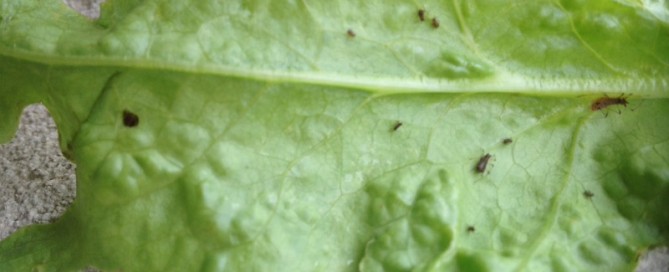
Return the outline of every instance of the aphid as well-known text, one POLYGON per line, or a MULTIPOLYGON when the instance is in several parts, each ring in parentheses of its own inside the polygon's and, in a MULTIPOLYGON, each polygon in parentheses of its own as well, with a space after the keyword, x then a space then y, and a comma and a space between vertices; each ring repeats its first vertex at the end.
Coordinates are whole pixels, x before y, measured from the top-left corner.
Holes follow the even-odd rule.
POLYGON ((124 110, 123 113, 123 122, 126 127, 134 127, 138 125, 139 123, 139 117, 135 114, 127 110, 124 110))
POLYGON ((392 129, 393 131, 397 131, 403 124, 402 122, 398 121, 397 121, 393 127, 392 129))
POLYGON ((418 16, 421 22, 425 20, 425 10, 423 9, 419 9, 418 12, 418 16))
POLYGON ((514 141, 510 138, 506 138, 504 139, 503 139, 502 143, 506 145, 510 144, 514 141))
POLYGON ((490 154, 486 154, 482 156, 477 163, 475 168, 476 172, 480 173, 484 173, 488 164, 489 161, 492 156, 490 154))
POLYGON ((468 233, 474 233, 475 231, 475 227, 471 225, 467 226, 467 229, 466 229, 468 233))
POLYGON ((587 190, 583 192, 583 196, 588 199, 591 199, 594 195, 594 193, 590 192, 592 191, 587 190))
POLYGON ((439 22, 436 17, 432 19, 432 24, 433 28, 438 28, 440 26, 439 22))
MULTIPOLYGON (((625 107, 627 107, 628 102, 627 99, 630 96, 626 97, 622 93, 620 97, 612 98, 607 96, 599 98, 594 101, 591 106, 591 110, 593 111, 602 110, 610 106, 615 105, 621 105, 625 107)), ((608 116, 608 113, 604 114, 608 116)))
POLYGON ((347 31, 347 35, 352 38, 356 36, 356 34, 352 29, 348 29, 347 31))

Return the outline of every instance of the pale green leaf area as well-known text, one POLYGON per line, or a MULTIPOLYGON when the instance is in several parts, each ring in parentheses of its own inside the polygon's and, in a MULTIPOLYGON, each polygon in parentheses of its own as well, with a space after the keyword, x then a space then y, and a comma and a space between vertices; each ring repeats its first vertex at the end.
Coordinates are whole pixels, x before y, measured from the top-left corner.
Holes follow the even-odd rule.
POLYGON ((31 102, 45 103, 58 123, 63 152, 77 164, 77 200, 57 223, 24 228, 0 243, 0 271, 75 271, 93 267, 108 271, 631 271, 639 255, 650 247, 668 243, 669 222, 669 7, 653 1, 358 1, 108 1, 99 20, 87 20, 58 1, 6 0, 0 1, 0 138, 7 141, 14 133, 21 108, 31 102), (629 103, 592 111, 593 101, 606 96, 626 98, 629 103), (484 153, 492 155, 482 174, 474 169, 484 153), (128 126, 123 111, 138 115, 138 125, 128 126), (420 22, 417 10, 425 8, 425 21, 420 22), (440 27, 431 25, 436 16, 440 27))

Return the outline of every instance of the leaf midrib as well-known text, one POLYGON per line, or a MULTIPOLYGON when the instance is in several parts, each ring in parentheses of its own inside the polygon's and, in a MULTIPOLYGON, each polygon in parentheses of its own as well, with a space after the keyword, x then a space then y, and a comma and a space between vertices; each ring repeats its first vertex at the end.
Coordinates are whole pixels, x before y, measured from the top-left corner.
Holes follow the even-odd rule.
POLYGON ((406 93, 481 93, 514 93, 553 96, 601 95, 608 94, 632 93, 647 98, 669 98, 669 79, 661 77, 612 78, 595 79, 581 78, 550 78, 530 77, 519 74, 503 71, 487 78, 455 79, 398 78, 394 76, 381 77, 350 75, 332 73, 301 71, 281 71, 262 69, 242 69, 223 65, 199 64, 193 65, 142 59, 127 59, 103 57, 80 57, 47 55, 11 50, 0 47, 0 55, 26 61, 53 66, 111 67, 146 70, 161 70, 165 71, 238 78, 268 82, 306 84, 347 88, 381 94, 406 93))

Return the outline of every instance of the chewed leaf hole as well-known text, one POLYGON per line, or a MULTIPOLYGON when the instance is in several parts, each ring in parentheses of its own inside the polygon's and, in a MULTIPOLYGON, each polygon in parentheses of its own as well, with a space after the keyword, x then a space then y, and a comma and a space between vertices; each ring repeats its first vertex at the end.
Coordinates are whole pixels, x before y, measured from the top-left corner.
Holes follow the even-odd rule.
POLYGON ((126 127, 136 127, 139 123, 139 117, 135 114, 127 110, 124 110, 123 113, 123 122, 126 127))

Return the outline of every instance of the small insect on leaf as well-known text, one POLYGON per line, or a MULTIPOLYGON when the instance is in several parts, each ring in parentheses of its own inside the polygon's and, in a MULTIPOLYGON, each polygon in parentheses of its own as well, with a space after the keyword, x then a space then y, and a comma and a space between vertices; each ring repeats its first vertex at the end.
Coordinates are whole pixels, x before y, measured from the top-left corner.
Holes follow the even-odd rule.
POLYGON ((356 36, 356 34, 352 29, 348 29, 347 31, 347 35, 352 38, 356 36))
POLYGON ((440 24, 437 18, 436 17, 432 19, 432 24, 433 28, 439 28, 440 24))
POLYGON ((418 16, 421 22, 425 20, 425 10, 423 9, 419 9, 418 12, 418 16))
POLYGON ((398 121, 394 124, 394 125, 392 129, 392 131, 397 131, 403 124, 402 122, 398 121))
POLYGON ((514 141, 510 138, 506 138, 505 139, 504 138, 502 142, 505 146, 506 145, 510 144, 514 141))
POLYGON ((474 233, 475 231, 475 227, 471 225, 467 226, 467 229, 466 229, 468 233, 474 233))
POLYGON ((124 110, 122 115, 123 119, 123 124, 127 127, 134 127, 138 125, 139 123, 139 117, 135 114, 127 110, 124 110))
POLYGON ((487 167, 489 161, 492 156, 489 154, 484 154, 479 160, 476 165, 475 170, 478 173, 484 173, 487 167))
MULTIPOLYGON (((621 105, 625 107, 627 107, 628 102, 627 99, 629 96, 625 97, 622 93, 621 96, 613 98, 611 97, 606 96, 596 99, 591 105, 591 110, 594 111, 602 110, 614 105, 621 105)), ((605 113, 606 116, 609 113, 605 113)))
POLYGON ((583 192, 583 196, 588 199, 591 199, 594 195, 594 193, 590 192, 592 191, 587 190, 583 192))

